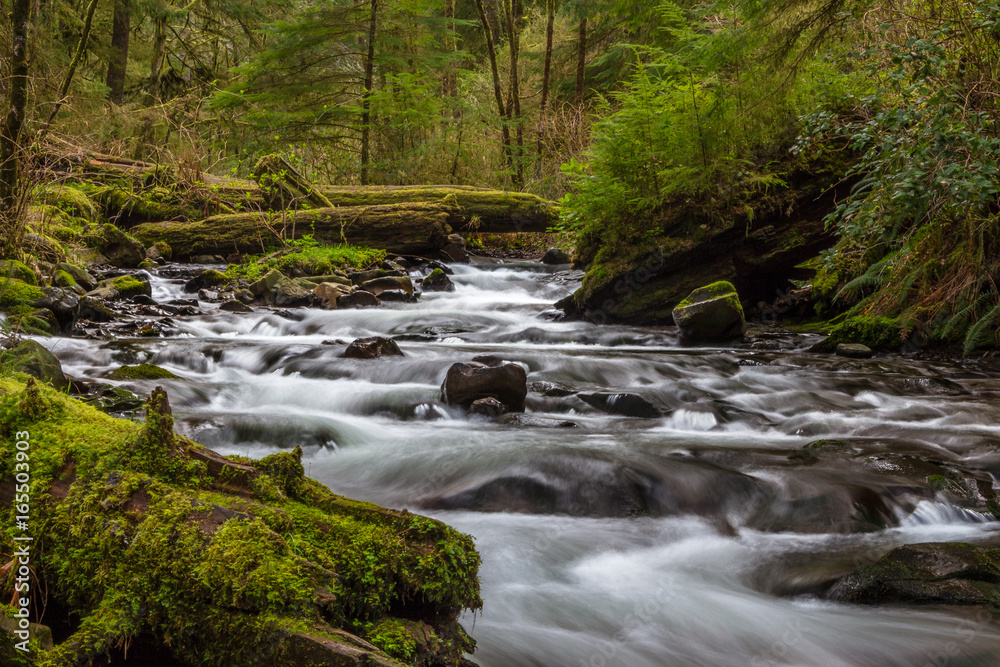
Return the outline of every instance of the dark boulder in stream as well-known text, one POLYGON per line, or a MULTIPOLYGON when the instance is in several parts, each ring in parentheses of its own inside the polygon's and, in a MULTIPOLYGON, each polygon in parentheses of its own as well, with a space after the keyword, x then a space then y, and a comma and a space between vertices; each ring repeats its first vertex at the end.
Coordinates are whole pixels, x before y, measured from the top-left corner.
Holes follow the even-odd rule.
POLYGON ((875 563, 861 567, 838 582, 829 592, 829 597, 837 601, 868 604, 928 604, 989 606, 992 610, 1000 607, 1000 548, 961 543, 923 543, 903 546, 892 550, 875 563))
POLYGON ((512 412, 523 412, 527 393, 527 376, 525 370, 517 364, 503 364, 499 366, 487 366, 477 363, 456 363, 450 367, 442 387, 442 395, 445 403, 470 408, 475 401, 485 398, 495 398, 512 412))
POLYGON ((624 393, 599 392, 597 393, 581 393, 576 395, 583 401, 601 411, 611 414, 642 418, 657 418, 662 415, 662 411, 645 398, 636 394, 624 393))
POLYGON ((404 356, 396 342, 391 339, 383 337, 371 337, 353 340, 342 355, 346 358, 363 359, 373 359, 388 356, 404 356))

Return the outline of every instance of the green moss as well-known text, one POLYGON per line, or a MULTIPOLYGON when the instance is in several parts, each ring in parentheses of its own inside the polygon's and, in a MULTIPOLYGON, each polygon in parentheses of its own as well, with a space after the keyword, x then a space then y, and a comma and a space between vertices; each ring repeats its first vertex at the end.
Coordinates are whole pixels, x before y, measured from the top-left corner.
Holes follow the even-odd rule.
POLYGON ((158 241, 152 245, 160 254, 163 258, 168 260, 172 258, 172 250, 171 246, 167 243, 163 241, 158 241))
POLYGON ((403 621, 393 618, 388 618, 375 625, 366 634, 367 640, 393 657, 410 663, 416 658, 417 642, 403 621))
POLYGON ((341 269, 360 269, 383 261, 387 255, 384 250, 343 244, 327 246, 317 245, 307 238, 292 242, 293 247, 301 247, 302 251, 288 254, 258 263, 264 256, 256 255, 247 256, 241 264, 229 266, 225 273, 225 280, 233 280, 241 278, 251 281, 257 280, 273 269, 288 275, 295 273, 316 276, 332 274, 341 269))
POLYGON ((834 328, 825 342, 825 346, 835 348, 838 343, 860 343, 874 350, 898 350, 902 343, 902 330, 897 319, 882 317, 862 317, 850 318, 834 328))
POLYGON ((47 333, 48 327, 44 320, 39 319, 36 315, 33 303, 43 296, 42 290, 35 286, 27 284, 19 280, 9 279, 0 279, 0 311, 7 315, 10 324, 14 329, 34 333, 47 333))
POLYGON ((139 295, 148 295, 151 289, 149 283, 130 276, 122 276, 113 280, 112 284, 121 298, 129 298, 139 295))
MULTIPOLYGON (((470 538, 434 520, 339 497, 315 481, 301 478, 298 451, 259 461, 264 477, 280 478, 297 495, 265 503, 228 492, 193 455, 194 444, 173 434, 165 393, 151 396, 145 425, 114 419, 42 385, 30 390, 13 378, 0 377, 0 435, 8 439, 22 429, 31 433, 32 496, 49 500, 32 504, 32 524, 46 539, 46 548, 33 555, 32 564, 48 584, 49 599, 73 610, 80 624, 71 637, 37 658, 52 665, 80 664, 141 633, 169 645, 177 660, 193 665, 267 664, 282 667, 303 664, 279 647, 290 632, 305 632, 332 641, 345 641, 332 628, 354 631, 377 627, 388 645, 408 646, 388 617, 422 620, 424 614, 447 620, 464 608, 479 609, 478 558, 470 538), (51 484, 63 480, 58 495, 51 484)), ((16 462, 14 448, 0 448, 0 480, 10 474, 16 462)), ((12 531, 11 507, 0 507, 0 531, 12 531)))
POLYGON ((96 190, 93 197, 102 207, 108 218, 122 216, 130 220, 155 221, 186 219, 189 213, 183 202, 176 194, 165 188, 157 187, 147 191, 127 190, 114 186, 109 186, 96 190))
POLYGON ((38 281, 37 276, 33 270, 21 261, 15 260, 0 260, 0 279, 12 279, 19 280, 30 285, 38 286, 38 281))
POLYGON ((74 277, 64 270, 59 269, 56 273, 53 279, 53 284, 60 287, 72 287, 78 285, 74 277))
POLYGON ((76 188, 69 186, 57 186, 47 186, 40 195, 40 200, 70 214, 74 217, 82 218, 88 220, 95 220, 97 216, 97 209, 87 194, 76 188))
POLYGON ((731 297, 730 303, 741 312, 743 312, 735 287, 729 281, 718 281, 695 290, 686 298, 677 304, 676 308, 683 308, 695 303, 706 300, 724 297, 731 297))
POLYGON ((108 379, 121 380, 147 380, 170 379, 180 379, 178 376, 167 370, 155 365, 145 363, 134 366, 124 366, 120 367, 108 375, 108 379))

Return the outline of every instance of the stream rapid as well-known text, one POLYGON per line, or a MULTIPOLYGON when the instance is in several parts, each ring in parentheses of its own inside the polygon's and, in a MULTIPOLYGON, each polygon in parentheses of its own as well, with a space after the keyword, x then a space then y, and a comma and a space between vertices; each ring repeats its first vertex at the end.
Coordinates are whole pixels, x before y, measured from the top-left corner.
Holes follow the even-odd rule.
MULTIPOLYGON (((307 474, 346 496, 430 515, 473 535, 482 557, 483 611, 463 617, 463 624, 480 646, 472 659, 482 666, 899 666, 1000 664, 1000 628, 983 612, 845 605, 824 600, 821 593, 832 580, 902 544, 935 541, 997 541, 1000 522, 917 488, 938 464, 1000 471, 1000 367, 888 357, 859 361, 805 352, 817 337, 786 335, 770 350, 683 347, 672 328, 644 328, 559 321, 551 305, 577 288, 579 275, 534 263, 454 265, 456 292, 424 293, 418 303, 387 303, 375 309, 224 312, 202 302, 203 315, 175 318, 171 337, 108 340, 52 339, 46 341, 72 377, 98 380, 123 363, 154 362, 183 379, 119 383, 143 395, 160 383, 169 393, 179 431, 220 452, 257 458, 302 445, 307 474), (525 422, 502 425, 442 404, 439 390, 450 364, 488 354, 526 367, 530 389, 525 422), (637 393, 662 410, 662 418, 605 414, 571 392, 637 393), (394 338, 406 356, 365 361, 339 357, 352 339, 376 335, 394 338), (804 446, 822 439, 835 443, 803 457, 804 446)), ((186 298, 182 280, 152 275, 155 301, 186 298)))

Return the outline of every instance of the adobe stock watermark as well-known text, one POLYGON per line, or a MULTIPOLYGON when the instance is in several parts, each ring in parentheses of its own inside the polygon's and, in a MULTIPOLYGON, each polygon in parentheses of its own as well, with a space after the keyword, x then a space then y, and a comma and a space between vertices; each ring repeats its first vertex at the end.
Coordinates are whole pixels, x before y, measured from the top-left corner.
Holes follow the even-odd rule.
POLYGON ((29 652, 30 632, 30 580, 31 576, 30 555, 30 544, 33 538, 30 534, 30 433, 18 431, 15 435, 15 477, 14 520, 15 534, 13 538, 14 550, 11 566, 14 573, 14 603, 15 611, 13 616, 16 624, 13 634, 21 641, 15 643, 15 649, 25 652, 29 652))

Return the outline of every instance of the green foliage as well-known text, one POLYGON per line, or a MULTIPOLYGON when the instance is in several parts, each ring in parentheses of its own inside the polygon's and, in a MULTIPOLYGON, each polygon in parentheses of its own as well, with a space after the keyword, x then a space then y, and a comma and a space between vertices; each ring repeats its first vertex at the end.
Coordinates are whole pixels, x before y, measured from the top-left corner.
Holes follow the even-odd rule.
POLYGON ((827 254, 825 274, 838 276, 845 284, 836 297, 841 304, 855 305, 854 312, 900 317, 912 327, 921 327, 934 340, 951 341, 961 336, 966 355, 982 343, 996 343, 1000 296, 992 277, 1000 267, 1000 224, 996 212, 1000 199, 1000 131, 996 123, 995 67, 1000 60, 1000 49, 992 32, 1000 22, 1000 5, 944 3, 939 9, 923 6, 915 10, 920 19, 889 6, 880 11, 881 28, 852 57, 871 83, 866 94, 851 94, 808 116, 796 150, 810 152, 841 146, 859 157, 850 173, 857 181, 849 198, 842 200, 827 221, 841 237, 834 252, 827 254))
POLYGON ((406 662, 412 662, 416 657, 417 643, 403 622, 398 619, 388 618, 379 623, 366 633, 366 639, 393 657, 406 662))
POLYGON ((328 275, 345 268, 363 268, 382 261, 387 256, 384 250, 341 244, 330 246, 320 244, 307 234, 295 240, 290 241, 288 245, 301 251, 287 254, 258 263, 264 256, 247 256, 241 264, 229 266, 225 273, 228 280, 242 278, 252 281, 257 280, 274 268, 287 274, 297 271, 307 276, 328 275))
POLYGON ((834 328, 827 339, 826 344, 833 347, 840 343, 857 343, 865 345, 874 350, 896 351, 901 347, 903 340, 903 331, 898 321, 894 319, 885 317, 863 317, 859 316, 848 319, 834 328))

